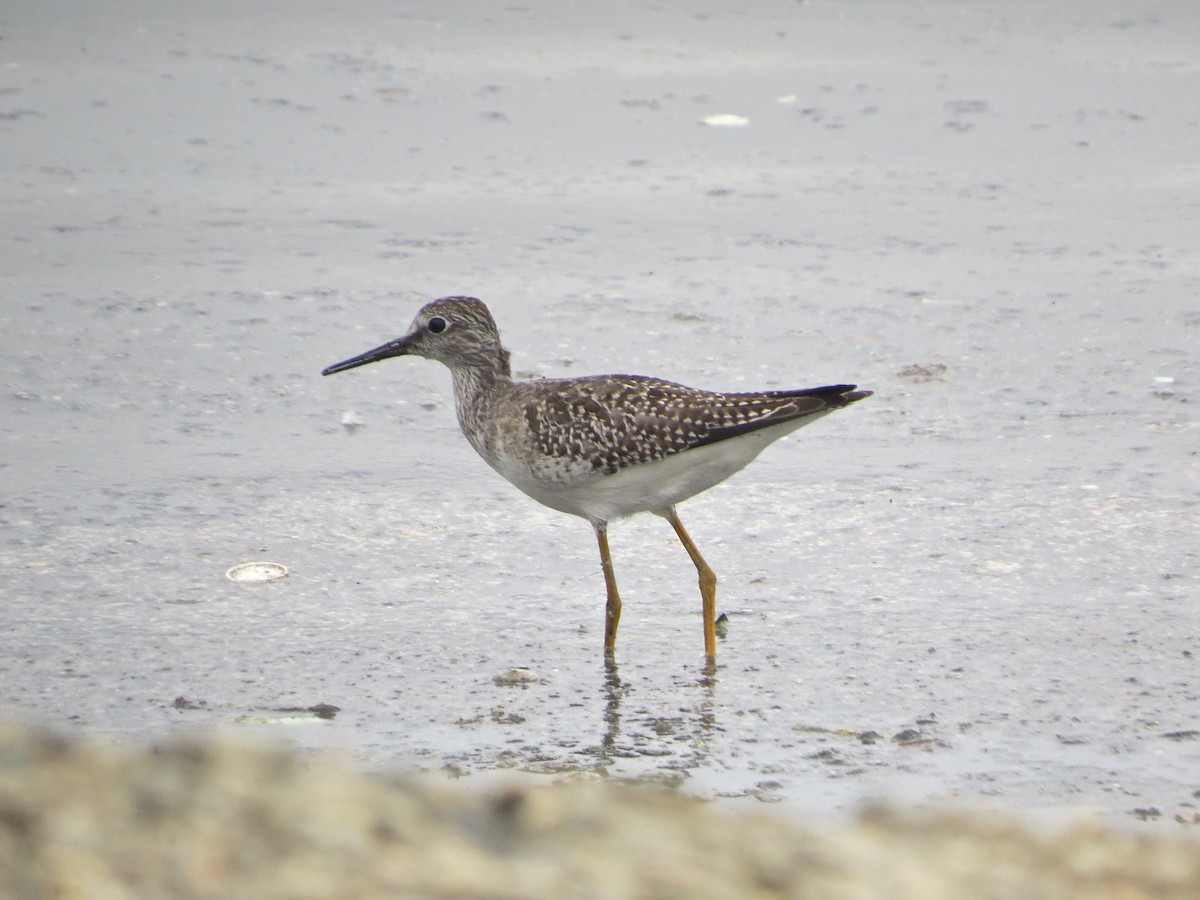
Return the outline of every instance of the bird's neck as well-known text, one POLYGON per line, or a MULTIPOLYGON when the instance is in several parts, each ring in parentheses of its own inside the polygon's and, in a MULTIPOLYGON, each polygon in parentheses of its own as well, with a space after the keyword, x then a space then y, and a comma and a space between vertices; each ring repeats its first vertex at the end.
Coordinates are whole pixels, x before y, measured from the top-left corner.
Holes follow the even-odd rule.
POLYGON ((455 396, 456 414, 461 430, 478 453, 493 466, 498 453, 497 449, 499 425, 492 411, 496 405, 503 402, 503 397, 512 386, 507 350, 491 365, 459 365, 452 369, 455 396))
POLYGON ((451 367, 457 407, 461 410, 474 405, 498 387, 511 384, 510 352, 497 345, 495 355, 474 358, 451 367))

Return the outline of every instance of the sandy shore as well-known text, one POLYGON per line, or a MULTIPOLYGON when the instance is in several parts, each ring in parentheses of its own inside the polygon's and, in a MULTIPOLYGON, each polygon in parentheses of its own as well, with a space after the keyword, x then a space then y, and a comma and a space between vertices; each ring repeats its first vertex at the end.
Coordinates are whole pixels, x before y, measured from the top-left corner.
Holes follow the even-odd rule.
POLYGON ((716 898, 785 897, 899 900, 1090 898, 1165 900, 1200 896, 1200 850, 1194 843, 1158 836, 1121 834, 1091 826, 1041 834, 995 818, 959 815, 903 816, 877 809, 851 825, 807 830, 764 815, 734 816, 677 795, 616 787, 598 782, 509 790, 487 795, 366 776, 332 762, 216 741, 178 743, 155 749, 90 745, 8 725, 0 727, 0 895, 15 898, 274 898, 419 897, 498 898, 716 898))

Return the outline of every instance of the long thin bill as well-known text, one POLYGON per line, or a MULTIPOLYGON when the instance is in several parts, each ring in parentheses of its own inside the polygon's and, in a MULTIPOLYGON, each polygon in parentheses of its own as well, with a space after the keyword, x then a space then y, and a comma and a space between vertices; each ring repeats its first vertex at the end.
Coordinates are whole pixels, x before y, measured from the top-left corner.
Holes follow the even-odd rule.
POLYGON ((321 374, 326 376, 388 358, 407 354, 410 338, 406 336, 389 342, 366 352, 330 366, 324 369, 321 374))

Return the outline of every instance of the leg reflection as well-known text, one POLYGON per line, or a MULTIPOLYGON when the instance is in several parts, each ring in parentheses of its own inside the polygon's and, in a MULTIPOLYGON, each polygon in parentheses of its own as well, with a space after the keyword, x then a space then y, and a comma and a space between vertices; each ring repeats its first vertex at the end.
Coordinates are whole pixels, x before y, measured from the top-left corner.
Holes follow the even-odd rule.
POLYGON ((617 749, 621 731, 621 702, 630 688, 620 677, 617 664, 613 655, 605 657, 603 690, 604 696, 604 710, 603 714, 604 726, 600 749, 602 761, 607 764, 611 761, 617 749))

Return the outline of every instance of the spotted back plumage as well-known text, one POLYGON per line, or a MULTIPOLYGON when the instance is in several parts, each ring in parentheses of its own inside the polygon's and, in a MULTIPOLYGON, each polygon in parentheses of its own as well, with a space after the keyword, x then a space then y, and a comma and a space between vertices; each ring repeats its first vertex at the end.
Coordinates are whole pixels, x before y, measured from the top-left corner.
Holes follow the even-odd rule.
POLYGON ((861 398, 851 393, 853 386, 843 385, 793 391, 723 393, 702 391, 664 380, 640 376, 614 375, 575 379, 554 379, 524 384, 523 414, 539 454, 587 463, 599 474, 613 474, 629 466, 654 461, 697 447, 834 409, 861 398))

